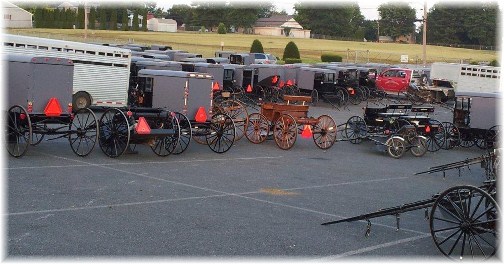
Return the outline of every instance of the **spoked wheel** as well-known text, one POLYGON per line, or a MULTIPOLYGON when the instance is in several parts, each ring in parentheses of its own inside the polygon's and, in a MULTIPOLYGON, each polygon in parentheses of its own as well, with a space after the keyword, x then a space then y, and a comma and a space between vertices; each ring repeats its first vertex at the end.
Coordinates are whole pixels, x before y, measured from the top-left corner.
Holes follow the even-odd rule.
POLYGON ((297 138, 298 131, 297 128, 297 124, 295 120, 291 115, 287 114, 283 114, 274 122, 273 135, 276 143, 278 147, 284 150, 288 150, 288 149, 292 148, 297 138))
POLYGON ((318 123, 314 126, 312 138, 317 146, 322 149, 327 149, 333 146, 337 136, 337 126, 335 122, 331 116, 323 115, 318 118, 318 123))
POLYGON ((194 127, 192 129, 192 134, 193 132, 192 138, 195 142, 199 144, 205 145, 207 144, 206 137, 208 127, 206 124, 204 125, 196 123, 194 123, 194 127))
POLYGON ((128 119, 122 111, 114 108, 111 108, 105 111, 99 121, 99 143, 100 147, 104 153, 108 156, 113 158, 121 156, 126 150, 129 144, 130 136, 130 132, 128 119))
POLYGON ((412 139, 411 139, 409 143, 412 145, 410 149, 410 151, 414 157, 420 157, 424 155, 427 151, 427 138, 423 136, 417 136, 412 139))
POLYGON ((32 130, 31 121, 29 116, 26 110, 22 106, 16 105, 11 107, 8 111, 7 124, 6 129, 5 138, 7 149, 10 155, 17 158, 23 156, 26 152, 31 142, 32 136, 32 130))
POLYGON ((179 122, 180 134, 179 139, 176 143, 176 144, 172 153, 176 155, 181 153, 185 151, 189 145, 190 142, 192 137, 192 131, 191 124, 189 120, 186 116, 181 113, 177 112, 175 112, 175 117, 178 121, 179 122))
POLYGON ((501 128, 499 125, 496 125, 487 130, 487 131, 485 134, 485 149, 489 150, 494 149, 499 147, 500 132, 501 128))
POLYGON ((443 149, 448 150, 460 145, 461 138, 460 137, 460 132, 458 128, 452 123, 448 122, 442 122, 445 132, 445 137, 444 144, 440 147, 443 149))
POLYGON ((33 146, 35 146, 41 143, 45 136, 44 134, 34 133, 33 132, 33 127, 32 129, 32 134, 31 141, 30 145, 33 146))
POLYGON ((251 142, 255 144, 257 144, 261 143, 265 141, 269 133, 270 127, 269 122, 265 116, 259 113, 254 113, 248 116, 248 124, 246 128, 246 132, 245 135, 247 139, 251 142))
POLYGON ((310 95, 312 99, 311 105, 316 106, 319 100, 319 94, 317 90, 315 89, 313 89, 310 95))
POLYGON ((357 89, 359 88, 348 88, 349 93, 349 97, 348 99, 351 104, 356 105, 360 104, 362 100, 361 97, 360 93, 362 93, 357 89))
POLYGON ((173 130, 173 134, 163 137, 156 138, 156 139, 153 145, 151 145, 151 148, 156 155, 163 157, 170 155, 175 149, 177 147, 181 132, 179 122, 174 113, 173 114, 165 112, 166 116, 162 118, 158 128, 173 130))
POLYGON ((236 135, 235 140, 238 141, 244 136, 247 129, 248 121, 249 116, 246 107, 237 101, 235 100, 226 100, 219 105, 219 109, 222 113, 226 114, 233 119, 236 127, 236 135))
POLYGON ((439 150, 443 146, 445 139, 445 130, 441 122, 440 122, 436 120, 430 120, 428 124, 429 128, 426 127, 425 135, 427 138, 427 143, 428 151, 431 152, 435 152, 439 150))
POLYGON ((206 136, 206 141, 208 145, 214 152, 219 153, 223 153, 229 150, 232 146, 235 140, 236 130, 235 125, 232 119, 228 115, 224 114, 217 114, 212 116, 209 133, 206 136))
POLYGON ((384 143, 387 147, 387 153, 392 157, 398 159, 402 157, 405 152, 405 143, 404 139, 398 136, 392 136, 384 143))
POLYGON ((487 259, 495 255, 498 244, 498 238, 496 230, 499 221, 500 211, 494 198, 487 192, 479 188, 472 186, 456 186, 446 190, 436 199, 431 210, 430 217, 430 231, 435 244, 440 251, 446 256, 453 259, 461 260, 465 257, 475 260, 478 259, 487 259))
POLYGON ((345 137, 353 144, 357 144, 361 143, 363 138, 367 137, 367 126, 363 118, 362 118, 358 116, 352 116, 347 122, 345 125, 345 137))
POLYGON ((469 148, 475 145, 475 138, 473 134, 471 133, 461 133, 460 138, 460 146, 465 148, 469 148))
POLYGON ((335 98, 337 99, 337 103, 339 107, 346 105, 347 101, 347 96, 344 90, 340 89, 337 89, 335 92, 335 98))
POLYGON ((98 139, 97 122, 97 118, 93 111, 88 108, 80 108, 75 112, 74 117, 72 121, 69 126, 69 134, 68 138, 72 149, 75 154, 79 156, 86 156, 90 154, 94 148, 98 139))

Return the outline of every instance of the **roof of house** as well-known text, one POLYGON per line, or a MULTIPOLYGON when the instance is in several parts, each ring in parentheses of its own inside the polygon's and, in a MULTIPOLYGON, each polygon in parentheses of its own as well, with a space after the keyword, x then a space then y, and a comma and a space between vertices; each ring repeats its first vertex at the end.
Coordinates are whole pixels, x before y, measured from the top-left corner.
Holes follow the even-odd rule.
POLYGON ((275 15, 268 18, 261 18, 256 21, 255 26, 258 27, 279 27, 281 26, 291 19, 293 19, 293 16, 291 15, 275 15))
POLYGON ((5 8, 12 8, 19 9, 31 15, 33 15, 33 14, 29 12, 24 9, 21 8, 16 5, 6 1, 3 1, 3 3, 2 7, 5 8))
POLYGON ((150 19, 155 19, 159 22, 157 23, 170 24, 177 24, 177 22, 176 21, 172 19, 156 18, 152 18, 150 19))

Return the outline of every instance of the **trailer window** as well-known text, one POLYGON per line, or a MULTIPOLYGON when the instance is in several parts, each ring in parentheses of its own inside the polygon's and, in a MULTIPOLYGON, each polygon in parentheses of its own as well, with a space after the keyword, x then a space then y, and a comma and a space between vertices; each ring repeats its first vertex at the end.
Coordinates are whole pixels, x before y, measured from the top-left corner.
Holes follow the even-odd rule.
POLYGON ((84 54, 85 53, 84 50, 75 50, 75 53, 79 53, 84 54))
POLYGON ((48 47, 44 46, 39 46, 38 49, 47 50, 48 50, 48 47))
POLYGON ((97 53, 93 51, 86 51, 87 54, 90 54, 95 55, 97 53))
POLYGON ((4 46, 14 46, 14 43, 4 43, 4 46))
POLYGON ((113 54, 111 53, 107 53, 106 57, 107 56, 113 57, 113 54))
POLYGON ((19 47, 25 47, 25 44, 17 44, 14 46, 19 47))
POLYGON ((126 55, 122 55, 123 58, 128 58, 130 56, 126 55))

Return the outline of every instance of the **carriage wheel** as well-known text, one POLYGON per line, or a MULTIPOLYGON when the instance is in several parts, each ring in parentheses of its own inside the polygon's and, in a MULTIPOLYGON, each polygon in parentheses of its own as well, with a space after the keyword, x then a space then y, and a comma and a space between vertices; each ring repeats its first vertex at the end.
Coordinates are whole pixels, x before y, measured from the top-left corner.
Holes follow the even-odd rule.
MULTIPOLYGON (((398 132, 402 127, 407 125, 411 125, 411 124, 408 120, 397 118, 392 121, 389 126, 385 126, 387 127, 392 131, 389 131, 393 134, 398 132)), ((416 135, 416 130, 415 133, 416 135)))
POLYGON ((99 121, 99 130, 98 134, 99 142, 100 147, 104 153, 108 156, 113 158, 121 156, 126 150, 129 144, 130 136, 130 132, 128 119, 120 109, 111 108, 105 111, 99 121))
POLYGON ((323 149, 327 149, 331 147, 334 143, 336 139, 337 135, 337 126, 334 119, 327 115, 323 115, 318 118, 318 122, 314 127, 312 136, 315 143, 319 148, 323 149))
POLYGON ((10 155, 17 158, 23 156, 26 152, 31 142, 32 134, 32 130, 31 121, 29 116, 26 110, 22 106, 16 105, 11 107, 8 111, 7 124, 7 130, 5 134, 5 140, 7 143, 7 149, 10 155))
POLYGON ((425 136, 427 137, 427 148, 429 152, 435 152, 439 150, 444 143, 445 139, 445 131, 443 126, 442 123, 436 120, 431 120, 429 121, 430 131, 426 132, 425 136))
POLYGON ((223 153, 229 150, 232 146, 235 139, 236 129, 233 120, 228 115, 224 114, 216 114, 212 116, 209 132, 206 136, 206 141, 208 145, 214 152, 219 153, 223 153))
POLYGON ((68 138, 72 149, 75 154, 82 157, 89 155, 94 148, 96 143, 98 139, 97 122, 97 118, 93 111, 88 108, 80 108, 75 112, 74 117, 72 121, 69 126, 69 133, 68 138))
POLYGON ((403 138, 396 136, 392 136, 384 143, 387 147, 387 153, 392 157, 398 159, 402 157, 405 151, 405 142, 403 138))
POLYGON ((249 116, 246 107, 242 104, 235 100, 228 100, 223 102, 219 105, 219 109, 222 113, 226 114, 232 118, 235 124, 236 128, 236 133, 235 140, 237 141, 241 139, 245 135, 247 128, 249 116))
POLYGON ((363 138, 367 137, 367 126, 365 122, 361 117, 357 116, 352 116, 352 117, 348 119, 347 123, 345 125, 345 137, 353 144, 357 144, 361 143, 363 138))
POLYGON ((179 139, 176 144, 172 153, 176 155, 181 153, 185 151, 189 145, 190 142, 192 137, 192 131, 191 124, 189 120, 186 116, 181 113, 177 112, 175 112, 175 117, 178 121, 179 122, 180 134, 179 139))
POLYGON ((156 155, 163 157, 170 155, 174 151, 178 144, 179 139, 181 134, 179 122, 174 113, 172 117, 171 113, 161 113, 167 115, 161 121, 159 128, 166 129, 170 129, 174 130, 174 135, 169 135, 164 137, 156 138, 154 144, 150 147, 156 155))
MULTIPOLYGON (((45 136, 45 134, 33 133, 33 131, 32 132, 31 142, 30 144, 31 146, 35 146, 41 143, 45 136)), ((33 130, 33 128, 31 129, 33 130)), ((45 125, 44 126, 45 128, 45 125)))
POLYGON ((420 157, 424 155, 427 151, 427 138, 423 136, 415 136, 409 143, 413 146, 411 146, 410 151, 414 157, 420 157))
POLYGON ((351 104, 356 105, 360 104, 362 100, 361 96, 362 92, 359 88, 355 87, 357 88, 351 88, 354 90, 354 94, 349 96, 348 100, 351 104))
POLYGON ((259 113, 254 113, 248 116, 248 124, 247 126, 245 135, 247 139, 251 142, 255 144, 258 144, 264 142, 269 134, 270 127, 269 122, 265 116, 259 113))
POLYGON ((207 145, 206 136, 206 132, 208 129, 207 125, 202 126, 195 123, 195 124, 194 128, 192 128, 192 134, 193 132, 192 139, 197 143, 203 145, 207 145))
POLYGON ((312 100, 311 104, 314 106, 316 106, 319 100, 319 94, 317 90, 315 89, 313 89, 310 95, 312 100))
POLYGON ((362 101, 367 101, 369 97, 369 92, 368 88, 364 86, 360 86, 359 88, 362 93, 361 92, 361 97, 362 101))
POLYGON ((337 103, 339 107, 346 105, 347 101, 347 98, 344 90, 340 89, 337 89, 335 92, 335 96, 337 99, 337 103))
POLYGON ((450 258, 462 260, 464 256, 468 254, 473 259, 487 259, 496 254, 498 238, 496 232, 500 211, 495 200, 488 192, 473 186, 456 186, 446 190, 437 198, 432 207, 430 215, 430 229, 432 237, 437 248, 446 256, 450 258))
POLYGON ((298 133, 296 120, 292 116, 288 114, 283 114, 274 122, 273 133, 274 138, 276 143, 278 147, 284 150, 288 150, 288 149, 292 148, 297 138, 298 133))
POLYGON ((487 131, 485 134, 485 149, 489 150, 494 149, 499 147, 499 143, 500 131, 501 127, 498 125, 496 125, 487 130, 487 131))
POLYGON ((460 132, 456 126, 452 123, 448 122, 442 122, 445 132, 445 137, 444 144, 440 147, 443 149, 448 150, 460 145, 461 140, 460 136, 460 132))
POLYGON ((469 148, 475 145, 475 138, 473 134, 471 133, 461 133, 461 138, 459 146, 460 144, 460 146, 465 148, 469 148))

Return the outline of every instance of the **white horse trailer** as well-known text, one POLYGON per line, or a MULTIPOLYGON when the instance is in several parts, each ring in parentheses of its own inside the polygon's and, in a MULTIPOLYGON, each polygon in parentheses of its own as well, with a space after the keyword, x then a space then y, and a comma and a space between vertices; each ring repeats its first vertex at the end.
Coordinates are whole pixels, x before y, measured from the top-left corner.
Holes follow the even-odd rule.
POLYGON ((434 81, 438 80, 441 81, 449 81, 453 86, 456 93, 462 92, 477 93, 494 93, 499 92, 500 76, 501 69, 498 67, 464 64, 446 63, 432 63, 430 77, 434 81))
POLYGON ((131 50, 114 47, 83 43, 43 38, 4 34, 3 39, 4 53, 9 54, 15 54, 50 57, 57 57, 67 59, 71 59, 74 63, 73 96, 73 105, 74 109, 86 108, 91 105, 100 106, 127 106, 129 80, 131 60, 131 50))

